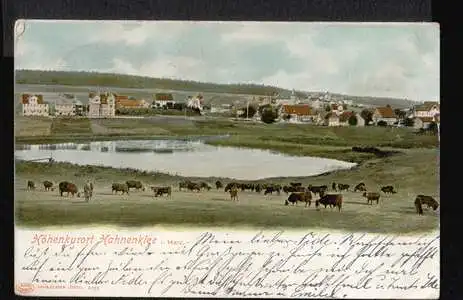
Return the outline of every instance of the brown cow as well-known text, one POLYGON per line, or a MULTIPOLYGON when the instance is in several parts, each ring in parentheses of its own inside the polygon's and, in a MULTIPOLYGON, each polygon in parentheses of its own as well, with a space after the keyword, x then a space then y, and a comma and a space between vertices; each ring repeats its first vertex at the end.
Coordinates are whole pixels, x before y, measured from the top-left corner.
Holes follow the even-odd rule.
POLYGON ((340 194, 324 194, 318 201, 317 199, 315 203, 317 210, 320 204, 321 204, 325 206, 325 208, 326 208, 328 204, 331 208, 336 207, 338 207, 338 209, 340 212, 342 208, 343 196, 340 194))
POLYGON ((76 185, 72 183, 65 181, 59 183, 59 188, 60 196, 63 196, 63 193, 66 192, 68 197, 70 193, 71 194, 73 198, 76 193, 78 198, 79 196, 80 198, 80 194, 76 185))
POLYGON ((373 203, 371 202, 376 201, 378 205, 380 197, 380 194, 376 192, 364 192, 363 195, 363 197, 367 198, 367 204, 369 203, 371 206, 372 204, 373 203))
POLYGON ((232 187, 229 191, 230 195, 232 201, 239 201, 238 196, 238 189, 236 187, 232 187))
POLYGON ((154 193, 155 198, 156 197, 161 196, 165 194, 169 196, 170 198, 172 195, 172 188, 170 186, 164 187, 158 187, 152 186, 151 188, 154 193))
POLYGON ((34 182, 29 180, 27 183, 27 189, 31 190, 35 190, 35 184, 34 182))
POLYGON ((126 193, 128 196, 129 192, 129 189, 127 185, 125 184, 117 183, 113 183, 112 186, 112 192, 115 192, 117 194, 119 192, 123 193, 122 194, 126 193))
POLYGON ((289 205, 289 203, 296 204, 297 206, 297 202, 304 202, 306 203, 305 206, 306 207, 311 205, 312 196, 310 191, 308 190, 304 192, 300 192, 292 193, 290 194, 287 200, 285 200, 285 205, 289 205))
POLYGON ((46 180, 42 182, 44 183, 43 184, 46 192, 47 191, 53 190, 53 182, 46 180))

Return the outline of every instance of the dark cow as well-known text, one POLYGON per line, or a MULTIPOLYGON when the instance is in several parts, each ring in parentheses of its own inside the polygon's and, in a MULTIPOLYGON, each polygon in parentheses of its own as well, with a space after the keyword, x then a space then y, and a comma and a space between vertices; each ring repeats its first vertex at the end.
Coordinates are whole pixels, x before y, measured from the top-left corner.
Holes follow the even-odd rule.
POLYGON ((319 186, 315 186, 309 185, 308 188, 311 192, 315 194, 319 194, 321 196, 322 193, 325 193, 328 188, 326 185, 319 186))
POLYGON ((122 194, 126 193, 128 196, 129 192, 129 189, 127 185, 128 184, 122 183, 113 183, 112 186, 112 192, 115 192, 117 194, 119 191, 122 194))
POLYGON ((337 186, 335 182, 333 182, 332 185, 332 189, 333 191, 337 191, 337 187, 336 189, 337 186))
POLYGON ((306 203, 305 206, 306 207, 311 205, 312 197, 311 192, 308 190, 304 192, 291 193, 288 198, 289 199, 285 200, 285 205, 289 205, 289 203, 296 204, 297 206, 297 202, 304 202, 306 203))
POLYGON ((158 187, 152 186, 151 188, 154 193, 155 198, 156 197, 161 196, 165 194, 170 197, 171 197, 172 193, 172 188, 170 186, 164 187, 158 187))
POLYGON ((134 189, 139 190, 145 191, 145 189, 141 182, 140 181, 128 180, 130 181, 126 181, 126 184, 129 190, 132 188, 136 188, 134 189))
POLYGON ((216 188, 217 190, 222 188, 223 186, 222 182, 218 180, 218 181, 215 182, 216 188))
POLYGON ((60 196, 63 196, 63 193, 66 192, 68 197, 70 193, 71 194, 73 198, 76 193, 78 198, 79 196, 80 198, 80 194, 76 185, 72 183, 65 181, 59 183, 59 188, 60 196))
POLYGON ((235 182, 230 182, 232 183, 229 183, 225 186, 224 191, 227 192, 228 192, 234 187, 238 189, 239 188, 239 184, 235 182))
POLYGON ((363 197, 367 198, 367 204, 373 205, 372 204, 375 200, 378 205, 380 198, 380 194, 376 192, 364 192, 363 195, 363 197))
POLYGON ((340 182, 337 186, 339 191, 348 191, 348 190, 350 186, 351 185, 345 184, 340 184, 340 182))
POLYGON ((434 211, 435 210, 439 207, 439 204, 433 197, 424 195, 418 195, 416 198, 414 203, 418 214, 421 215, 423 214, 423 210, 422 206, 426 204, 428 208, 432 207, 434 211))
POLYGON ((191 181, 187 180, 183 181, 182 180, 179 184, 179 190, 181 191, 182 189, 186 189, 188 188, 188 184, 192 183, 191 181))
POLYGON ((212 188, 211 187, 208 183, 204 182, 201 182, 200 184, 200 188, 203 189, 207 189, 208 191, 212 188))
POLYGON ((254 188, 254 189, 256 193, 260 193, 262 190, 262 185, 260 184, 256 184, 254 188))
POLYGON ((42 182, 44 183, 43 184, 46 192, 47 191, 53 190, 53 182, 46 180, 42 182))
POLYGON ((338 210, 341 211, 342 207, 343 198, 342 194, 326 194, 319 198, 321 199, 317 200, 316 201, 315 203, 317 210, 320 204, 324 205, 325 209, 328 205, 332 208, 334 207, 338 207, 338 210))
POLYGON ((201 188, 202 187, 198 184, 193 182, 189 182, 187 185, 187 189, 191 191, 195 191, 200 192, 201 188))
POLYGON ((229 191, 230 196, 232 201, 239 201, 238 196, 238 188, 235 186, 233 186, 229 191))
POLYGON ((382 192, 386 194, 388 194, 386 193, 392 194, 396 193, 396 190, 395 192, 394 187, 389 185, 390 186, 383 186, 381 189, 382 192))
POLYGON ((290 186, 295 187, 302 186, 302 183, 298 182, 290 182, 290 186))
POLYGON ((354 187, 354 192, 361 191, 365 192, 366 191, 366 187, 365 183, 362 182, 358 184, 354 187))
POLYGON ((27 189, 31 190, 35 190, 35 184, 34 182, 29 180, 27 183, 27 189))

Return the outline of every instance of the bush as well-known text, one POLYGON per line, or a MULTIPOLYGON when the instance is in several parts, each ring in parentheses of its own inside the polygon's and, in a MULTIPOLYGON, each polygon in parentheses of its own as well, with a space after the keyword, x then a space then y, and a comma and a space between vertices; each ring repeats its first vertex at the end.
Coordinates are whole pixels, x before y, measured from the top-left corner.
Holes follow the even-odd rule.
POLYGON ((386 122, 382 120, 378 122, 377 125, 378 126, 382 127, 386 127, 387 126, 387 122, 386 122))
POLYGON ((256 114, 257 110, 254 106, 249 105, 249 107, 245 107, 240 110, 242 110, 245 112, 238 117, 246 118, 248 116, 250 118, 251 118, 256 114))
POLYGON ((414 119, 410 118, 405 118, 404 121, 404 126, 409 127, 413 127, 414 125, 414 119))
POLYGON ((363 109, 365 110, 362 110, 360 114, 363 119, 365 120, 365 124, 368 125, 369 125, 372 120, 373 114, 373 112, 367 109, 363 109))
POLYGON ((278 115, 276 111, 274 109, 270 108, 266 108, 262 110, 261 121, 267 124, 270 124, 275 122, 278 117, 278 115))
POLYGON ((357 117, 354 115, 353 115, 349 117, 348 122, 350 126, 356 126, 358 122, 357 117))

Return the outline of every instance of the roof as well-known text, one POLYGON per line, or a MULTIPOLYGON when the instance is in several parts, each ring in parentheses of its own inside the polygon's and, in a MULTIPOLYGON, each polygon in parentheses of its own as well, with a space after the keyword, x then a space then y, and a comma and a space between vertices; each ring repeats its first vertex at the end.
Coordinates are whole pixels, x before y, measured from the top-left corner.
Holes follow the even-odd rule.
POLYGON ((311 114, 311 109, 309 105, 283 105, 283 111, 287 114, 295 114, 299 116, 306 116, 311 114))
POLYGON ((21 100, 22 104, 28 104, 29 102, 29 97, 34 96, 38 97, 37 98, 37 104, 44 104, 43 97, 43 95, 39 94, 34 95, 30 94, 22 94, 21 100))
POLYGON ((129 99, 129 97, 128 96, 120 95, 115 95, 115 99, 116 103, 120 101, 124 101, 129 99))
POLYGON ((415 107, 415 110, 418 111, 428 111, 430 110, 435 106, 440 109, 440 104, 436 101, 426 101, 421 105, 419 105, 415 107))
POLYGON ((124 99, 120 99, 116 101, 116 106, 131 107, 136 107, 144 105, 142 100, 134 100, 124 99))
POLYGON ((164 100, 170 101, 174 100, 173 97, 174 96, 170 93, 156 93, 154 98, 159 101, 163 100, 166 101, 164 100))
POLYGON ((379 114, 381 117, 386 118, 395 118, 395 115, 393 109, 389 106, 385 106, 387 107, 377 107, 376 110, 379 114))
POLYGON ((345 111, 347 112, 343 112, 339 117, 340 122, 344 122, 348 121, 350 117, 354 115, 354 113, 350 111, 345 111))

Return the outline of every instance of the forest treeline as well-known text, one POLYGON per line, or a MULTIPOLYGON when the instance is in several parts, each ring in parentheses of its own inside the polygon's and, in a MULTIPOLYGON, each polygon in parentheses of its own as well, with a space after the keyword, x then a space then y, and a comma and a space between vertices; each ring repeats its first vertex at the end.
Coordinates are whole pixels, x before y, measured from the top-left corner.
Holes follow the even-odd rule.
POLYGON ((244 94, 257 95, 290 94, 289 90, 271 86, 252 84, 224 84, 208 83, 184 80, 180 80, 161 78, 155 78, 139 76, 105 73, 85 72, 48 71, 34 70, 18 70, 16 73, 16 83, 21 84, 63 85, 76 86, 96 86, 145 89, 155 89, 187 91, 196 91, 216 93, 244 94))

